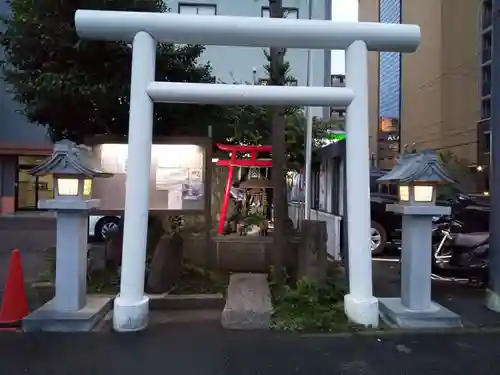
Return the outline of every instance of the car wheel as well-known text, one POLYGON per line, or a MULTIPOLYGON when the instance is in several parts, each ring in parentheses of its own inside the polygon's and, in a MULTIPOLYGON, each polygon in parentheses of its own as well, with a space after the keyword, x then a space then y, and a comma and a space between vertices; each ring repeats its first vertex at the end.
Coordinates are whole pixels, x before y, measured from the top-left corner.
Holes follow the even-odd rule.
POLYGON ((379 223, 372 221, 371 224, 371 247, 372 255, 379 255, 383 253, 385 249, 387 240, 387 235, 385 230, 379 223))
POLYGON ((116 217, 102 217, 96 224, 94 231, 96 239, 101 240, 105 240, 108 231, 119 227, 120 221, 120 219, 116 217))

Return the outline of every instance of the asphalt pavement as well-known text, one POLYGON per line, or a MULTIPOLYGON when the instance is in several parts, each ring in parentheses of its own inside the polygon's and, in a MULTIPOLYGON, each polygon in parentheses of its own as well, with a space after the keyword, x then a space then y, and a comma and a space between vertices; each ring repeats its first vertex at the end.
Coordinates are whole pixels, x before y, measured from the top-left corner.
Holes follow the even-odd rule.
POLYGON ((12 249, 19 249, 21 253, 24 274, 25 280, 30 281, 36 279, 39 273, 44 268, 44 259, 43 250, 55 244, 56 238, 56 223, 54 217, 49 215, 33 214, 20 214, 11 215, 0 215, 0 291, 3 287, 3 284, 7 276, 9 261, 12 249))
POLYGON ((0 333, 0 373, 7 375, 29 374, 34 375, 119 375, 156 374, 181 375, 280 375, 303 374, 311 375, 362 374, 367 375, 478 374, 498 374, 498 358, 500 354, 500 334, 493 333, 477 334, 421 334, 349 336, 279 334, 268 332, 228 332, 213 324, 180 324, 174 325, 158 326, 151 330, 135 334, 98 333, 82 334, 40 334, 0 333))

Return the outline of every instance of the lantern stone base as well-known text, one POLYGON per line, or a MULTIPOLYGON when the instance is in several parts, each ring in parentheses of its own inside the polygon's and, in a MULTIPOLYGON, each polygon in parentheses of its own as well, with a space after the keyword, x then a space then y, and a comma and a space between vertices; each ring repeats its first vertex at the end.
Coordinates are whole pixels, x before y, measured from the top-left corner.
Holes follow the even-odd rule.
POLYGON ((491 289, 486 289, 485 306, 489 309, 496 312, 500 312, 500 295, 495 291, 491 289))
POLYGON ((25 332, 35 332, 39 331, 50 332, 89 332, 101 321, 112 308, 112 298, 100 296, 87 296, 87 300, 85 305, 81 310, 70 312, 59 311, 56 307, 53 299, 26 317, 23 321, 22 327, 25 332))
POLYGON ((379 309, 381 318, 391 327, 408 328, 420 329, 425 328, 454 328, 463 326, 461 317, 448 309, 432 301, 430 310, 410 310, 403 305, 400 298, 379 298, 379 309))

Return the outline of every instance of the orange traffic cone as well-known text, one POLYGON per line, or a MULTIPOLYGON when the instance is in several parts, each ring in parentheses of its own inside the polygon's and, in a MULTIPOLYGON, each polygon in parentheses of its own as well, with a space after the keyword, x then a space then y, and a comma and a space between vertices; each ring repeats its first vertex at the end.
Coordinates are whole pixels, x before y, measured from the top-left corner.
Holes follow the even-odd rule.
POLYGON ((27 298, 23 276, 20 251, 17 249, 13 250, 11 255, 8 276, 6 281, 2 304, 0 310, 0 327, 17 327, 22 323, 22 319, 26 317, 29 313, 28 308, 27 298))

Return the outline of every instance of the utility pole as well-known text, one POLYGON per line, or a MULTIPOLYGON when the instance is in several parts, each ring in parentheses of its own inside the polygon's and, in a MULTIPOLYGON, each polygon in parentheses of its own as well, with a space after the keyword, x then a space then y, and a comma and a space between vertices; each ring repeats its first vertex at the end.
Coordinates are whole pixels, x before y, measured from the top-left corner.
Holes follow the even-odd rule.
MULTIPOLYGON (((306 109, 306 114, 305 143, 305 192, 304 217, 306 220, 310 220, 311 208, 311 200, 312 196, 311 191, 311 175, 312 161, 311 163, 312 155, 312 129, 313 123, 312 108, 308 106, 306 109)), ((307 86, 312 86, 312 51, 310 48, 307 52, 307 86)), ((309 6, 309 20, 312 20, 313 0, 308 0, 309 6)))
POLYGON ((493 311, 500 312, 500 233, 498 229, 500 225, 500 140, 500 130, 496 124, 500 121, 500 110, 499 106, 500 100, 500 56, 499 52, 500 44, 500 26, 498 18, 496 16, 500 11, 500 0, 494 0, 492 4, 492 14, 495 15, 492 22, 493 44, 494 55, 492 56, 491 89, 491 102, 490 137, 490 185, 489 189, 490 197, 490 214, 489 267, 490 277, 489 284, 486 294, 486 306, 493 311))
MULTIPOLYGON (((277 283, 283 281, 283 270, 284 255, 286 248, 286 221, 288 213, 286 194, 285 174, 286 152, 285 127, 284 107, 275 105, 272 109, 272 183, 273 189, 274 223, 273 236, 274 240, 273 265, 277 283)), ((284 77, 280 73, 280 68, 283 64, 284 49, 274 45, 270 50, 271 64, 271 70, 270 85, 284 85, 284 77)), ((269 0, 270 18, 283 18, 282 0, 269 0)))

